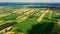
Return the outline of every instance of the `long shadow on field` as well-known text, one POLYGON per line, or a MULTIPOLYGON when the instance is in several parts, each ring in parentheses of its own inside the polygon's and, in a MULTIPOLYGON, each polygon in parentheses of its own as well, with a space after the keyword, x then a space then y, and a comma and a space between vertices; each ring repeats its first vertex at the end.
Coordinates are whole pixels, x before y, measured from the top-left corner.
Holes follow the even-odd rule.
POLYGON ((37 34, 39 29, 46 23, 39 24, 41 23, 36 24, 38 25, 33 25, 31 30, 28 30, 28 34, 37 34))
POLYGON ((43 34, 52 34, 52 32, 51 32, 55 24, 54 22, 49 22, 49 23, 45 28, 43 31, 43 34))
POLYGON ((33 25, 31 30, 28 30, 28 33, 27 34, 47 34, 47 32, 51 32, 52 28, 53 28, 54 24, 53 22, 47 23, 47 22, 44 22, 44 23, 38 23, 37 25, 33 25), (41 31, 42 27, 45 27, 45 28, 43 28, 43 30, 41 31), (46 23, 47 23, 47 26, 46 23), (46 26, 45 26, 46 25, 46 26))

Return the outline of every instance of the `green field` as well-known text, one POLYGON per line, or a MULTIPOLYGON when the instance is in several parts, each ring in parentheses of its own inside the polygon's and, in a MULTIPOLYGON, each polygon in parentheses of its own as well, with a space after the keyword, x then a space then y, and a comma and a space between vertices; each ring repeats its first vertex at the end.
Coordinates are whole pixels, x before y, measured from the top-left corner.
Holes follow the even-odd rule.
MULTIPOLYGON (((40 8, 23 8, 13 7, 9 6, 11 7, 4 7, 0 8, 1 12, 0 11, 0 15, 3 14, 1 15, 6 14, 10 14, 8 15, 7 15, 0 17, 0 30, 2 30, 8 27, 12 26, 12 29, 6 32, 12 31, 10 32, 14 32, 18 34, 22 33, 27 34, 45 34, 43 33, 48 34, 50 34, 48 33, 53 34, 51 33, 54 26, 54 24, 58 23, 57 22, 57 19, 58 17, 59 19, 59 16, 56 16, 56 12, 56 11, 52 9, 40 8), (13 12, 17 11, 16 12, 16 13, 13 12), (54 18, 56 17, 57 17, 57 18, 54 18)), ((59 12, 59 11, 58 10, 58 12, 59 12)))

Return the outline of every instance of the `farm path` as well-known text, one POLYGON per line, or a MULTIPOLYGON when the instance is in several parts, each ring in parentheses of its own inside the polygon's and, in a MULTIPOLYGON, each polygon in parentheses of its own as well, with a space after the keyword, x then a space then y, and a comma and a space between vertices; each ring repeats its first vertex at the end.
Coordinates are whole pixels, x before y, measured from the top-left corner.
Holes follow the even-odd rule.
POLYGON ((49 10, 44 10, 40 12, 42 12, 42 13, 37 20, 37 22, 41 22, 41 21, 45 15, 49 10))

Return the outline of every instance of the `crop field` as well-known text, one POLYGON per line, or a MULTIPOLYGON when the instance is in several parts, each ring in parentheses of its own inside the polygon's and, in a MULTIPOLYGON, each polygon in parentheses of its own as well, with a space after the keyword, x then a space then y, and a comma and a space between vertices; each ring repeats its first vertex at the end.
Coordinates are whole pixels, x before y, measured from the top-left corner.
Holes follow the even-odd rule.
POLYGON ((16 34, 60 34, 60 10, 57 9, 57 10, 52 9, 48 8, 22 8, 9 6, 2 6, 0 9, 0 33, 3 34, 3 33, 7 34, 11 33, 16 34))

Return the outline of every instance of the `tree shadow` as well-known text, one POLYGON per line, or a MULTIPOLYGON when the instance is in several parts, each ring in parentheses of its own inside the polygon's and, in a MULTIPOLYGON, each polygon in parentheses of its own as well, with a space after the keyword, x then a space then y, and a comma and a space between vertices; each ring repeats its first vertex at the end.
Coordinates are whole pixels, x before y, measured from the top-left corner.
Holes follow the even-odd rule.
POLYGON ((28 30, 27 34, 45 34, 50 33, 55 23, 51 22, 48 23, 48 22, 44 22, 42 23, 38 23, 37 25, 33 25, 31 30, 28 30), (46 26, 43 30, 42 32, 41 29, 41 28, 45 26, 46 25, 46 26), (47 23, 47 25, 45 24, 47 23))

